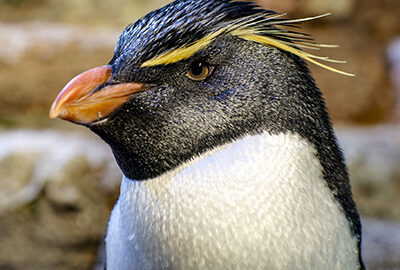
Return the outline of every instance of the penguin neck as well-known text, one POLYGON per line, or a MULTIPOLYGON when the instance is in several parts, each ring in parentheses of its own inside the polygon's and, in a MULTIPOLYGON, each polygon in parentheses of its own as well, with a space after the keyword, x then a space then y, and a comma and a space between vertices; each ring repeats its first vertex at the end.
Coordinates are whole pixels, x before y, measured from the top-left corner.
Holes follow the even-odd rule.
POLYGON ((149 181, 135 181, 124 177, 121 187, 121 195, 110 222, 114 231, 113 235, 129 240, 121 250, 133 251, 138 255, 135 262, 144 268, 152 268, 150 264, 165 263, 176 265, 176 269, 189 269, 193 263, 191 253, 196 250, 195 260, 203 260, 213 269, 236 269, 239 264, 241 268, 284 269, 300 268, 313 265, 318 269, 323 269, 328 265, 335 269, 356 269, 358 264, 357 239, 352 235, 349 223, 323 177, 322 168, 313 145, 299 136, 291 133, 272 135, 267 133, 245 137, 201 155, 176 169, 149 181), (116 221, 124 226, 116 228, 112 226, 116 221), (179 261, 170 261, 171 257, 179 261), (211 249, 214 254, 207 254, 211 249), (354 254, 350 259, 348 254, 354 254))

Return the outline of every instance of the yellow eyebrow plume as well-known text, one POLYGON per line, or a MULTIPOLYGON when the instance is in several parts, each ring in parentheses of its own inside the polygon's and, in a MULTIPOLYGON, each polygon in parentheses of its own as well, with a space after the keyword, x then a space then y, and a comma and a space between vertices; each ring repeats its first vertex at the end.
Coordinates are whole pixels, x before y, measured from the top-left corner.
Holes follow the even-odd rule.
POLYGON ((319 57, 288 45, 281 41, 267 36, 263 36, 255 34, 249 34, 244 31, 237 30, 239 31, 231 33, 234 35, 236 35, 241 38, 263 44, 266 44, 277 48, 282 50, 287 51, 300 57, 301 58, 326 69, 343 75, 350 76, 356 76, 350 73, 339 70, 326 65, 314 59, 316 59, 336 63, 346 63, 342 61, 334 60, 324 57, 319 57))
POLYGON ((334 63, 347 63, 344 61, 334 60, 327 57, 318 56, 307 52, 300 48, 318 50, 321 48, 333 48, 338 46, 333 45, 319 44, 310 41, 306 34, 288 31, 276 27, 276 25, 289 25, 317 19, 329 15, 329 14, 306 18, 290 20, 275 20, 285 14, 271 16, 264 17, 261 15, 251 16, 246 20, 242 19, 236 23, 232 23, 186 46, 167 51, 151 59, 144 62, 140 67, 149 67, 159 65, 166 65, 178 62, 189 58, 206 47, 221 34, 226 33, 236 36, 240 38, 262 44, 269 45, 298 56, 303 59, 328 70, 347 76, 355 76, 355 75, 329 66, 320 62, 323 61, 334 63))
POLYGON ((217 37, 223 32, 226 31, 226 28, 223 28, 205 37, 198 40, 194 43, 188 46, 180 48, 165 52, 158 56, 154 58, 144 62, 140 67, 149 67, 159 65, 165 65, 175 63, 182 60, 189 58, 197 52, 203 49, 213 41, 217 37))

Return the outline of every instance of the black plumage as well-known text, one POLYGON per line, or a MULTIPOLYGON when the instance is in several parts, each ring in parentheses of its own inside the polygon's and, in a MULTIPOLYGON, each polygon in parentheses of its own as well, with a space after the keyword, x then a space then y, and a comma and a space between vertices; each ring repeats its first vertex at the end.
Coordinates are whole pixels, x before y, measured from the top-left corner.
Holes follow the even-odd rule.
POLYGON ((324 101, 302 57, 278 47, 246 39, 232 33, 238 29, 255 29, 259 35, 271 38, 299 51, 300 45, 317 46, 308 35, 281 29, 281 25, 294 25, 297 21, 283 19, 274 12, 262 9, 250 2, 236 2, 228 0, 177 0, 161 9, 152 12, 125 29, 120 38, 111 61, 112 72, 110 81, 95 90, 100 92, 103 87, 120 83, 137 82, 145 84, 147 90, 136 94, 119 108, 106 117, 106 121, 92 123, 87 126, 110 145, 117 161, 125 176, 136 181, 144 181, 155 178, 178 167, 194 157, 220 146, 250 135, 266 132, 272 134, 289 133, 298 134, 314 146, 323 169, 323 176, 329 188, 341 206, 354 236, 358 238, 360 267, 363 268, 360 251, 361 223, 351 193, 348 174, 327 113, 324 101), (225 31, 212 38, 208 44, 187 57, 171 63, 143 66, 148 61, 169 52, 190 46, 222 29, 225 31), (211 74, 202 81, 191 80, 185 73, 195 63, 201 63, 213 68, 211 74))
POLYGON ((175 1, 160 9, 151 12, 141 19, 127 27, 122 34, 116 47, 113 58, 109 64, 113 64, 123 60, 126 65, 137 65, 165 51, 178 48, 185 45, 190 44, 217 30, 226 23, 245 17, 261 13, 265 13, 265 15, 276 14, 273 12, 260 9, 254 4, 250 2, 234 2, 227 0, 218 1, 191 0, 187 1, 175 1))

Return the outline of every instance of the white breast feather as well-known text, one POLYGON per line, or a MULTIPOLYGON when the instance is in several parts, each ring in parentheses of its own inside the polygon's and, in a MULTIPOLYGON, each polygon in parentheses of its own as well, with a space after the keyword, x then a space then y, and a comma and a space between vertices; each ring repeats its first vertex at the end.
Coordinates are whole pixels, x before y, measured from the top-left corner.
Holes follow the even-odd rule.
POLYGON ((358 269, 357 241, 350 233, 349 223, 322 176, 320 163, 311 144, 295 135, 291 134, 270 135, 264 134, 244 138, 226 146, 214 150, 189 162, 180 168, 149 181, 138 182, 123 178, 120 198, 113 211, 106 239, 108 270, 141 269, 320 269, 358 269))

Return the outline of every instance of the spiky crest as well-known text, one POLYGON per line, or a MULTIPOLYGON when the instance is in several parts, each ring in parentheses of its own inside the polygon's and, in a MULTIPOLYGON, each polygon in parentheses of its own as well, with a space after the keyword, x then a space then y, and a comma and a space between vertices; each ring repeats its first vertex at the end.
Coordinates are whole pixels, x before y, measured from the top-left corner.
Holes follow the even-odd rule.
POLYGON ((325 17, 329 14, 306 18, 296 19, 286 19, 282 17, 287 14, 279 14, 272 11, 262 9, 250 2, 238 2, 231 0, 178 0, 149 14, 134 24, 127 27, 121 37, 115 53, 114 60, 120 55, 124 48, 130 49, 130 54, 138 60, 141 67, 148 67, 175 63, 188 58, 204 48, 221 35, 229 34, 247 40, 271 46, 292 53, 305 60, 329 70, 348 76, 354 75, 329 66, 320 62, 325 61, 333 63, 347 63, 345 62, 315 55, 306 51, 307 49, 318 50, 322 48, 333 48, 339 46, 316 43, 310 35, 296 31, 291 30, 290 27, 299 28, 300 23, 325 17))

